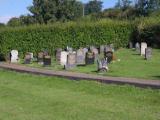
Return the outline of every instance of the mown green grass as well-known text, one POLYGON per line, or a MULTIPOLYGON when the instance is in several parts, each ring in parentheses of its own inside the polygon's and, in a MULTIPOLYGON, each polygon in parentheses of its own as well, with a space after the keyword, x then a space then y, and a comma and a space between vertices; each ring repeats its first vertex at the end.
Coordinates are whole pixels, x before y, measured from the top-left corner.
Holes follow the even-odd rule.
MULTIPOLYGON (((140 56, 135 50, 127 49, 123 49, 123 48, 116 51, 115 54, 118 60, 119 58, 120 60, 119 62, 117 61, 114 62, 109 65, 109 72, 102 74, 106 76, 123 77, 128 77, 146 79, 153 79, 160 80, 160 49, 153 49, 153 52, 152 59, 147 61, 147 60, 144 59, 144 56, 140 56)), ((79 66, 69 71, 78 72, 95 74, 100 74, 96 72, 97 70, 97 65, 96 63, 93 65, 83 66, 79 66)), ((42 65, 37 65, 39 64, 35 63, 28 65, 27 66, 42 68, 46 69, 57 70, 64 70, 62 66, 58 65, 58 63, 56 63, 54 57, 52 60, 52 66, 50 67, 42 67, 42 65)))
POLYGON ((65 79, 53 77, 38 76, 26 74, 22 74, 14 72, 9 72, 0 70, 0 120, 159 120, 160 116, 160 90, 143 89, 130 86, 107 85, 95 82, 83 81, 72 81, 65 79))

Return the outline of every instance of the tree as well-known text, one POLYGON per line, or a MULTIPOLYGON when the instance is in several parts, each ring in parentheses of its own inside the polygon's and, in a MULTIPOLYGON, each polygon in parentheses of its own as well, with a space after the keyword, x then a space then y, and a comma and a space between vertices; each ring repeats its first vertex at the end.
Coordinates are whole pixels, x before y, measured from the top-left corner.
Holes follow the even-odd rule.
POLYGON ((33 15, 39 23, 46 23, 52 21, 52 22, 57 21, 73 20, 74 19, 78 17, 81 17, 82 15, 82 3, 75 0, 33 0, 33 6, 31 6, 28 8, 29 10, 33 15))
POLYGON ((21 25, 28 25, 35 24, 37 22, 35 18, 33 16, 29 15, 25 16, 26 15, 21 15, 19 19, 20 19, 21 25))
POLYGON ((5 27, 5 24, 4 23, 0 23, 0 27, 5 27))
POLYGON ((132 1, 130 0, 118 0, 115 6, 115 8, 116 8, 120 9, 125 10, 130 7, 131 7, 131 5, 132 1))
POLYGON ((19 18, 14 17, 12 18, 8 21, 7 25, 12 27, 21 26, 21 22, 19 18))
POLYGON ((97 13, 102 11, 102 6, 103 2, 102 1, 94 0, 93 1, 89 1, 85 6, 85 13, 86 15, 94 13, 97 13))

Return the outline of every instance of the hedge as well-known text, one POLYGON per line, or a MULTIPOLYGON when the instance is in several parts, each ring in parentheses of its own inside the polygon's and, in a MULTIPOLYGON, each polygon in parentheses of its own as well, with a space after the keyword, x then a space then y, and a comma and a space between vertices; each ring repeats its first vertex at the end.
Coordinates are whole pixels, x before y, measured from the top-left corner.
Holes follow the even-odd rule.
POLYGON ((0 53, 4 55, 8 53, 13 49, 15 49, 19 51, 21 56, 22 55, 23 55, 27 52, 31 52, 36 53, 40 51, 45 49, 49 51, 52 54, 56 48, 60 48, 58 47, 64 48, 68 45, 74 48, 84 47, 88 45, 94 45, 98 46, 102 44, 109 44, 113 43, 116 47, 126 47, 127 45, 132 32, 133 31, 132 26, 129 22, 121 21, 101 20, 101 21, 89 23, 68 23, 64 24, 48 25, 41 25, 25 27, 9 28, 5 28, 4 30, 0 30, 0 53))

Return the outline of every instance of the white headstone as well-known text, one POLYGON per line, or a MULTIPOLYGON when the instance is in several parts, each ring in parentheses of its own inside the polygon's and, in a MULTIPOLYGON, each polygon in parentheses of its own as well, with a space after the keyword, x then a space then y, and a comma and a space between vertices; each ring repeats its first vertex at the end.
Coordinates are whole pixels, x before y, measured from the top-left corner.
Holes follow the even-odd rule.
POLYGON ((141 44, 141 56, 144 55, 145 55, 145 50, 147 47, 147 43, 143 42, 141 44))
POLYGON ((62 65, 66 65, 67 63, 67 58, 68 52, 64 51, 61 52, 60 63, 62 65))
POLYGON ((17 63, 18 61, 18 51, 16 50, 12 50, 11 53, 11 63, 17 63))

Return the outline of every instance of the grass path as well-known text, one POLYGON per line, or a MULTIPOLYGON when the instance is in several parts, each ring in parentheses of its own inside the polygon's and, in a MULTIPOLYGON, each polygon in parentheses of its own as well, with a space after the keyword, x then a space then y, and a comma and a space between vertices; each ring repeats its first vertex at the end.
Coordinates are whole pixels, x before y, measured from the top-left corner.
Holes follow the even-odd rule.
POLYGON ((14 72, 9 72, 0 70, 0 120, 159 120, 160 116, 160 90, 143 89, 130 86, 125 86, 109 85, 86 81, 70 81, 65 79, 53 77, 48 77, 31 75, 27 74, 21 74, 14 72))

